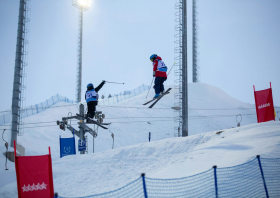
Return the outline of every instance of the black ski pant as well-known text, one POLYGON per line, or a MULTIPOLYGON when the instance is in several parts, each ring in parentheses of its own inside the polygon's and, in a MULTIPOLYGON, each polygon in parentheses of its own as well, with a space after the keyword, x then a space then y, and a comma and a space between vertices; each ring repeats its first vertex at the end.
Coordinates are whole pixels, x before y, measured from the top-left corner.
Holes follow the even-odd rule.
POLYGON ((91 101, 87 103, 87 109, 88 109, 87 113, 87 117, 94 118, 95 113, 96 109, 97 101, 91 101))
POLYGON ((155 91, 156 94, 160 94, 159 93, 164 91, 164 85, 163 84, 166 79, 166 77, 155 77, 155 83, 154 87, 155 91))

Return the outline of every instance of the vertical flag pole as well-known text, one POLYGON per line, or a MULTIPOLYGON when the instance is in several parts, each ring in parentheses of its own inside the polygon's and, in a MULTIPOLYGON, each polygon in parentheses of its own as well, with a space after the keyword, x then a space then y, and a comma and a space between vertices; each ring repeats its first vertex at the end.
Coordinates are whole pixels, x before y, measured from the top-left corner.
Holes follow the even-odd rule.
POLYGON ((14 157, 16 157, 16 144, 14 139, 13 143, 14 147, 14 157))

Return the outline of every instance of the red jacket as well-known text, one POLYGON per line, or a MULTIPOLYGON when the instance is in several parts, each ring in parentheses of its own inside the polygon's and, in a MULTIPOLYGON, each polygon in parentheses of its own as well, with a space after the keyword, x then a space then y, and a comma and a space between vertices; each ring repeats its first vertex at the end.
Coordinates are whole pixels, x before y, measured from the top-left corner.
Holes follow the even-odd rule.
POLYGON ((158 64, 159 60, 163 62, 161 58, 162 57, 157 56, 157 57, 153 62, 153 70, 155 74, 155 77, 166 77, 167 79, 167 75, 165 71, 159 71, 158 68, 158 64))

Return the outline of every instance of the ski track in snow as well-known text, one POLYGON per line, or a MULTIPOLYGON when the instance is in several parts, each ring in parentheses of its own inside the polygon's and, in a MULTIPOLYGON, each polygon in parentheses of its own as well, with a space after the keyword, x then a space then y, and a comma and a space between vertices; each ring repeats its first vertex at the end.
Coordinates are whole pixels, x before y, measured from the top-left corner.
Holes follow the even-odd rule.
MULTIPOLYGON (((18 142, 26 148, 26 155, 42 155, 48 153, 48 146, 51 147, 53 166, 54 188, 61 196, 83 196, 106 192, 119 188, 138 178, 143 171, 147 177, 158 178, 179 178, 196 174, 208 170, 214 165, 225 167, 237 165, 253 159, 257 155, 264 157, 279 157, 280 140, 279 121, 256 124, 256 116, 243 116, 240 128, 231 128, 237 125, 235 116, 224 116, 217 118, 193 118, 192 116, 255 114, 254 105, 246 104, 231 97, 221 90, 210 85, 197 83, 199 84, 189 84, 189 137, 179 138, 173 138, 175 132, 173 118, 154 118, 158 117, 171 117, 175 115, 171 108, 174 102, 174 89, 160 100, 151 110, 141 104, 145 102, 147 91, 133 98, 115 104, 104 106, 101 99, 96 109, 106 114, 105 122, 113 122, 109 129, 115 134, 115 147, 112 151, 112 138, 108 131, 100 129, 95 142, 95 154, 92 153, 92 136, 87 133, 89 140, 89 154, 63 157, 59 159, 59 134, 63 137, 71 137, 71 131, 61 131, 55 121, 67 116, 69 111, 74 115, 78 112, 77 106, 52 108, 30 117, 24 119, 24 123, 44 122, 53 121, 53 123, 47 123, 24 125, 28 127, 55 125, 47 127, 26 128, 23 136, 18 136, 18 142), (242 108, 246 110, 190 110, 193 109, 231 109, 233 108, 242 108), (148 142, 148 132, 152 133, 151 142, 148 142), (144 120, 147 122, 131 122, 144 120), (148 117, 146 118, 134 118, 132 117, 148 117), (166 120, 156 122, 152 120, 166 120), (126 107, 139 107, 137 108, 124 108, 126 107), (222 133, 216 134, 221 129, 222 133)), ((17 197, 17 190, 14 163, 8 161, 8 171, 4 171, 5 156, 1 154, 0 163, 3 167, 0 171, 0 197, 17 197)), ((72 125, 77 129, 77 121, 71 120, 72 125)), ((5 150, 3 142, 0 146, 2 154, 5 150)), ((148 98, 152 98, 154 94, 151 90, 148 98)), ((57 106, 66 104, 60 102, 57 106)), ((9 133, 5 132, 5 139, 9 133)))

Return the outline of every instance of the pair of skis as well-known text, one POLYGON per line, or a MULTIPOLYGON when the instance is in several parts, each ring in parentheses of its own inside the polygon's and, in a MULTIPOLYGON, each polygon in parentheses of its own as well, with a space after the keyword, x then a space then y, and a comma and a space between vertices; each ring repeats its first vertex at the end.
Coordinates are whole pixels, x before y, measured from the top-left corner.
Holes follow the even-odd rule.
POLYGON ((147 108, 152 108, 163 96, 169 94, 171 89, 173 88, 170 88, 166 90, 163 94, 156 98, 154 98, 151 100, 143 104, 144 105, 146 105, 152 102, 154 102, 147 108))
POLYGON ((78 116, 82 118, 87 120, 90 119, 90 122, 85 123, 88 124, 95 124, 100 127, 104 129, 108 129, 109 128, 102 126, 105 125, 109 125, 112 123, 99 123, 94 120, 90 118, 85 117, 79 114, 75 114, 78 116))

